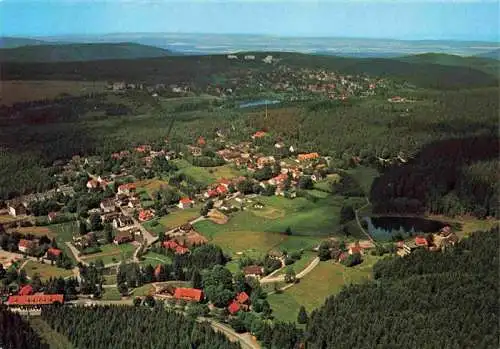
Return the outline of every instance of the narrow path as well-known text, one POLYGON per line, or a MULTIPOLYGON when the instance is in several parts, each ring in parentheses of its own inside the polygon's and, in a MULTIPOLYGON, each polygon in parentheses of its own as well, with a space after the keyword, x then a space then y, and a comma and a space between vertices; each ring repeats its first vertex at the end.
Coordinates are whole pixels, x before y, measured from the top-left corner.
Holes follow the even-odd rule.
POLYGON ((375 243, 374 239, 371 236, 363 227, 359 219, 359 213, 358 215, 359 210, 363 209, 368 206, 370 205, 370 203, 368 197, 365 196, 365 198, 367 202, 366 204, 356 210, 355 211, 355 215, 356 221, 358 225, 361 230, 368 238, 371 242, 375 243))
POLYGON ((239 342, 242 348, 243 349, 261 349, 261 347, 258 343, 253 341, 245 336, 236 332, 231 328, 223 324, 211 319, 205 318, 198 318, 198 321, 205 321, 209 322, 213 329, 221 332, 227 337, 234 340, 239 342))
MULTIPOLYGON (((316 257, 309 265, 296 275, 296 278, 299 279, 305 276, 309 273, 318 265, 320 261, 319 257, 316 257)), ((284 281, 285 276, 283 275, 279 275, 281 276, 271 277, 267 276, 267 277, 261 279, 260 282, 262 284, 266 283, 279 282, 284 281)))

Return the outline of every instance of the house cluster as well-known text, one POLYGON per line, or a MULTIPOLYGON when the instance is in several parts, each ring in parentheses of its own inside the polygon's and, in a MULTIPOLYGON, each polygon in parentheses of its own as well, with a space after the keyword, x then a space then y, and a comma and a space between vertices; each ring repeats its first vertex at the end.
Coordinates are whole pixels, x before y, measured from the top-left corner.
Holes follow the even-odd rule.
POLYGON ((399 249, 399 255, 407 255, 418 249, 427 249, 430 251, 442 251, 451 246, 455 245, 459 240, 457 235, 452 231, 450 226, 446 224, 438 233, 430 234, 425 236, 421 235, 417 236, 412 240, 407 241, 403 242, 398 242, 397 246, 399 249))
MULTIPOLYGON (((162 298, 163 297, 192 302, 199 302, 203 301, 204 297, 203 290, 194 288, 175 287, 168 285, 167 286, 159 290, 155 293, 155 297, 162 298)), ((159 277, 158 276, 159 272, 159 267, 155 272, 155 276, 159 277)))
MULTIPOLYGON (((179 246, 188 247, 192 247, 202 245, 207 243, 209 241, 204 236, 195 230, 191 224, 187 223, 177 228, 170 232, 166 235, 166 239, 172 242, 176 242, 179 246)), ((166 247, 164 243, 164 247, 169 248, 166 247)))
POLYGON ((30 309, 31 310, 37 310, 44 306, 55 304, 57 303, 62 304, 64 303, 64 294, 46 294, 38 292, 34 292, 34 288, 28 284, 21 287, 17 293, 17 295, 13 295, 9 296, 5 303, 11 311, 18 311, 30 309))
POLYGON ((234 315, 240 311, 248 311, 250 306, 250 299, 247 293, 243 291, 243 292, 238 293, 235 298, 231 302, 228 307, 228 310, 231 315, 234 315))

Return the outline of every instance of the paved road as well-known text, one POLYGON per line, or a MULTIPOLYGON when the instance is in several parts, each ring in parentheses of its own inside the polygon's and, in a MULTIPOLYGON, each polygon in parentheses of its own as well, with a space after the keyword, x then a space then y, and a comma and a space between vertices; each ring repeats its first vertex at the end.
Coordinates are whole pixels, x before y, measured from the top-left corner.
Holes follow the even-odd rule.
MULTIPOLYGON (((299 279, 305 276, 313 270, 319 263, 320 262, 319 257, 316 257, 307 267, 300 272, 300 273, 296 274, 296 278, 299 279)), ((271 277, 267 276, 267 277, 261 279, 260 281, 261 285, 262 283, 266 283, 279 282, 284 281, 284 275, 279 275, 281 276, 271 277)))
POLYGON ((233 329, 223 324, 211 319, 205 318, 198 318, 198 321, 205 321, 209 322, 213 329, 221 332, 227 336, 231 340, 238 341, 243 349, 261 349, 260 344, 251 340, 251 339, 244 335, 236 333, 233 329))

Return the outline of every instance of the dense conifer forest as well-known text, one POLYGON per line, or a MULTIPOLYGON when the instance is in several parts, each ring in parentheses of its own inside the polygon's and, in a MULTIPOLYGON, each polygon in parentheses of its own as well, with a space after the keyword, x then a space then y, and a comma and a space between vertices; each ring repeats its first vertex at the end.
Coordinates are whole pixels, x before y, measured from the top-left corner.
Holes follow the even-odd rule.
POLYGON ((30 326, 26 320, 21 316, 11 312, 1 307, 0 308, 0 348, 5 349, 17 349, 21 348, 38 349, 49 349, 49 345, 42 344, 40 338, 30 326))
POLYGON ((499 348, 498 312, 499 308, 498 303, 499 232, 496 228, 488 232, 478 232, 463 240, 456 246, 441 253, 419 251, 404 258, 395 257, 380 261, 374 267, 375 282, 348 287, 338 295, 328 299, 323 307, 312 313, 307 328, 306 340, 308 349, 351 348, 417 348, 421 349, 434 348, 499 348))
POLYGON ((68 337, 73 344, 80 349, 124 349, 143 348, 186 349, 234 349, 241 348, 239 344, 230 342, 223 334, 217 333, 206 323, 197 323, 181 314, 157 308, 121 306, 103 306, 101 307, 53 307, 42 310, 42 317, 52 328, 68 337))

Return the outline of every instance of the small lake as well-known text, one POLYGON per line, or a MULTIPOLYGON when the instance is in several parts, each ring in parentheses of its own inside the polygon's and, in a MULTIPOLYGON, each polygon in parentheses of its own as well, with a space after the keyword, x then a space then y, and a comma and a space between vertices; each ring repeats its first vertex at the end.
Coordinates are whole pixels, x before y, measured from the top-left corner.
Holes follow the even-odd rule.
POLYGON ((250 101, 242 103, 239 106, 239 108, 247 108, 261 106, 268 104, 266 105, 272 105, 281 103, 281 101, 277 100, 258 100, 254 101, 250 101))
POLYGON ((416 217, 404 217, 383 216, 379 217, 365 217, 362 219, 368 223, 368 231, 375 240, 391 240, 393 236, 398 235, 405 237, 411 236, 424 233, 430 233, 439 232, 445 225, 445 223, 439 221, 416 217))

